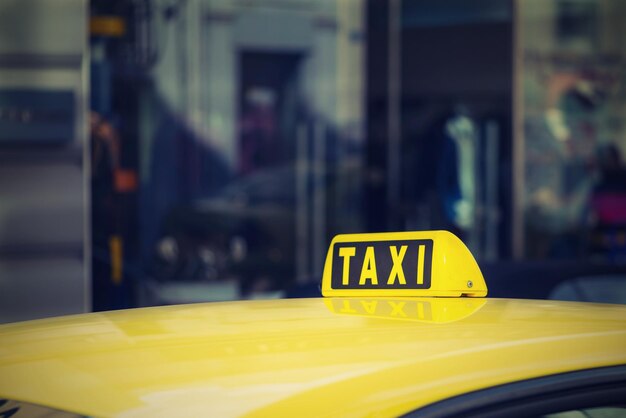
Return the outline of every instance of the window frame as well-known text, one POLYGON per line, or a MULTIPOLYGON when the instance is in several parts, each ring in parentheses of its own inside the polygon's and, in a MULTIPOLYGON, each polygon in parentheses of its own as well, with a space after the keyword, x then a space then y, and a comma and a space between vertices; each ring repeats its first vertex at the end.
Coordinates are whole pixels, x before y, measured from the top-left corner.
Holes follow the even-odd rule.
POLYGON ((619 365, 562 373, 510 383, 476 391, 437 402, 407 413, 404 417, 453 418, 468 417, 494 418, 499 417, 525 417, 572 410, 606 406, 626 405, 626 365, 619 365))

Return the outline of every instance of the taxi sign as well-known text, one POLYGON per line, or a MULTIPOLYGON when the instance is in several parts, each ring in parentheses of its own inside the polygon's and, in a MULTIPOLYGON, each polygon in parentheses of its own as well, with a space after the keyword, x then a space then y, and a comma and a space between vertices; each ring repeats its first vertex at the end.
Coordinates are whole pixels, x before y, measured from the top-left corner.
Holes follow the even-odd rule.
POLYGON ((424 231, 420 232, 404 232, 337 235, 332 241, 327 254, 322 281, 322 296, 394 297, 415 296, 428 297, 432 296, 455 297, 461 296, 478 297, 486 296, 487 288, 481 272, 471 252, 459 238, 447 231, 424 231))

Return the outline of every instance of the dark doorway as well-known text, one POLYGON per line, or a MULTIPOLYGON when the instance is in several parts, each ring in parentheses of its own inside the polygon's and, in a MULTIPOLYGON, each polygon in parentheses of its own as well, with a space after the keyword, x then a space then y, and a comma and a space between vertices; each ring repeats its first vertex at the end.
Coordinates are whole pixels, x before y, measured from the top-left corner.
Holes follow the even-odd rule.
POLYGON ((295 144, 295 133, 299 111, 298 106, 299 70, 302 54, 298 53, 284 53, 249 51, 242 51, 239 57, 240 90, 238 99, 240 120, 239 139, 239 174, 248 175, 260 169, 282 165, 293 160, 295 144))
POLYGON ((368 230, 405 229, 411 230, 444 229, 453 231, 467 243, 478 258, 492 260, 509 256, 511 252, 511 171, 512 149, 513 26, 512 5, 510 1, 479 0, 470 3, 459 0, 432 0, 396 3, 371 0, 368 4, 368 167, 370 172, 385 172, 384 181, 370 182, 368 189, 368 230), (397 121, 399 138, 390 138, 390 118, 397 121), (391 94, 389 79, 395 77, 400 87, 397 96, 391 94), (390 201, 387 188, 398 187, 398 201, 390 201), (380 60, 394 49, 398 50, 398 61, 380 60), (399 156, 396 166, 388 166, 392 152, 399 156), (388 112, 395 107, 400 115, 388 112), (397 224, 389 226, 389 218, 397 224), (396 29, 400 34, 392 36, 396 29))

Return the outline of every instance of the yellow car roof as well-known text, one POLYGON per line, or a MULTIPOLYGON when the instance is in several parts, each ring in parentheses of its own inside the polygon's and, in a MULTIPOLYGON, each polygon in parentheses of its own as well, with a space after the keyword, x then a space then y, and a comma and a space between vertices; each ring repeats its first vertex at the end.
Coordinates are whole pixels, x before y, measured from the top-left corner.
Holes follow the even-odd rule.
POLYGON ((395 416, 452 396, 500 384, 562 372, 606 366, 626 364, 626 306, 558 302, 459 298, 387 299, 334 298, 220 303, 165 307, 80 315, 0 326, 0 397, 23 401, 94 416, 152 417, 163 416, 395 416))

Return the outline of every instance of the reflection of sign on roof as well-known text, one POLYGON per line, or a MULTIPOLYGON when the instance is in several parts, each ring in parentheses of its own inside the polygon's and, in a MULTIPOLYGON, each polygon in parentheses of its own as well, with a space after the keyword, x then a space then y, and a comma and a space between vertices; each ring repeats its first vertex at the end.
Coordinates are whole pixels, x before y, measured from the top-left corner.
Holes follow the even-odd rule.
POLYGON ((478 265, 465 245, 454 235, 446 231, 427 231, 425 232, 408 232, 340 235, 334 238, 328 252, 322 282, 322 292, 324 296, 374 296, 378 297, 417 296, 486 296, 487 289, 478 265))
POLYGON ((456 321, 467 317, 476 312, 486 303, 486 299, 466 298, 461 299, 443 298, 430 298, 426 299, 410 298, 397 299, 377 298, 373 299, 357 298, 329 298, 324 300, 326 305, 332 313, 384 319, 398 319, 424 322, 443 323, 456 321))

